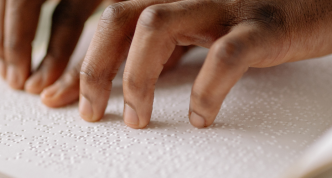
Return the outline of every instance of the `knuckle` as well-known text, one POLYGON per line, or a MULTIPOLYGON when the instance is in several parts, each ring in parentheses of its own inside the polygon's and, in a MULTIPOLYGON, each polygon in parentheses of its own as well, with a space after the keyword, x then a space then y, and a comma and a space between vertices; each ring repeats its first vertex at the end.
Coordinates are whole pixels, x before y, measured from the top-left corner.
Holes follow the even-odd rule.
POLYGON ((122 2, 116 3, 111 5, 106 8, 101 16, 99 25, 98 26, 96 36, 97 38, 104 39, 106 35, 108 37, 107 38, 116 34, 118 38, 119 36, 123 37, 123 40, 131 44, 134 34, 134 30, 136 26, 136 19, 135 20, 133 24, 133 18, 138 18, 136 14, 137 8, 138 5, 131 1, 126 1, 128 2, 122 2))
POLYGON ((191 96, 193 100, 197 105, 206 110, 213 110, 218 107, 218 102, 219 100, 214 97, 211 97, 212 94, 205 90, 201 90, 196 88, 197 89, 193 90, 191 96))
POLYGON ((252 15, 251 19, 253 19, 258 23, 272 30, 285 29, 287 25, 287 20, 286 15, 285 8, 280 7, 280 5, 272 4, 264 2, 260 2, 262 3, 259 3, 251 9, 252 15))
POLYGON ((143 79, 140 77, 136 75, 129 72, 125 71, 123 77, 123 84, 124 90, 126 93, 128 92, 136 95, 137 96, 144 98, 149 98, 153 92, 155 88, 155 84, 158 79, 157 78, 143 79))
POLYGON ((98 64, 94 62, 86 62, 84 61, 82 65, 82 67, 80 71, 80 76, 81 80, 90 86, 97 87, 99 90, 99 88, 110 91, 112 86, 112 81, 116 74, 116 72, 110 72, 110 70, 107 70, 109 69, 102 66, 106 66, 102 63, 98 63, 98 64))
POLYGON ((100 21, 106 24, 119 25, 124 24, 130 16, 131 3, 125 2, 118 2, 120 3, 116 3, 109 6, 105 9, 101 17, 100 21))
POLYGON ((140 16, 139 20, 139 24, 145 27, 152 29, 161 29, 170 22, 171 14, 169 10, 165 5, 159 5, 161 4, 157 5, 150 6, 145 9, 144 10, 140 16))
POLYGON ((239 40, 224 40, 226 41, 219 42, 212 46, 212 53, 218 65, 224 65, 231 66, 238 65, 242 63, 242 56, 244 55, 245 47, 244 43, 239 40))
POLYGON ((32 46, 29 44, 24 41, 29 41, 30 40, 26 38, 19 35, 15 37, 7 38, 4 42, 3 47, 4 53, 5 55, 12 54, 16 54, 29 53, 30 50, 31 52, 32 46), (24 42, 22 42, 23 40, 24 42))

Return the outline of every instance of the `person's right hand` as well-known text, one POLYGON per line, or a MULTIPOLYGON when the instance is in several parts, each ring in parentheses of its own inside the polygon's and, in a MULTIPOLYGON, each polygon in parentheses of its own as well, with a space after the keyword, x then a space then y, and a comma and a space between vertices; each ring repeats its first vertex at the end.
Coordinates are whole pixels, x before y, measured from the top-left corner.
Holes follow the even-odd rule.
MULTIPOLYGON (((79 87, 81 63, 79 63, 71 69, 66 72, 53 84, 47 87, 42 91, 41 96, 41 101, 46 105, 50 107, 61 107, 73 103, 79 99, 79 87)), ((178 46, 174 51, 168 61, 164 66, 163 73, 164 73, 174 68, 178 63, 183 55, 190 50, 194 46, 178 46)), ((118 37, 119 33, 116 31, 108 33, 113 33, 112 36, 116 37, 115 39, 110 38, 111 40, 115 40, 114 47, 123 43, 120 41, 124 41, 129 39, 122 35, 120 31, 120 36, 118 37)), ((118 65, 125 59, 126 53, 122 49, 118 52, 124 52, 124 55, 118 59, 118 65)), ((111 0, 107 3, 112 4, 122 0, 111 0)), ((123 46, 119 46, 116 48, 128 48, 129 43, 123 46)), ((132 12, 128 10, 128 14, 132 13, 136 13, 134 8, 132 12)), ((115 49, 110 52, 117 53, 115 49)), ((113 5, 120 8, 122 8, 117 5, 113 5)), ((114 58, 115 57, 119 57, 115 54, 114 58)), ((116 11, 113 12, 116 13, 116 11)), ((133 17, 136 18, 138 17, 133 17)), ((111 30, 113 29, 108 29, 111 30)))
POLYGON ((154 88, 161 72, 172 54, 181 46, 195 45, 210 48, 209 52, 192 88, 189 110, 189 120, 193 126, 201 128, 211 125, 219 112, 222 103, 230 90, 249 67, 263 68, 325 55, 332 53, 332 38, 331 27, 332 4, 327 0, 268 0, 264 1, 248 0, 226 1, 196 0, 135 0, 116 4, 105 10, 81 68, 80 77, 80 99, 79 108, 81 116, 88 121, 97 121, 102 118, 111 92, 112 82, 122 61, 128 56, 123 78, 124 100, 124 120, 127 125, 133 128, 144 128, 150 121, 154 97, 154 88))
POLYGON ((65 69, 80 36, 86 20, 93 12, 102 0, 61 0, 54 12, 52 22, 51 34, 46 55, 37 70, 31 73, 31 62, 32 42, 35 36, 37 26, 42 4, 47 0, 0 0, 0 72, 2 76, 13 89, 24 89, 31 93, 39 94, 47 87, 54 83, 62 74, 65 69))

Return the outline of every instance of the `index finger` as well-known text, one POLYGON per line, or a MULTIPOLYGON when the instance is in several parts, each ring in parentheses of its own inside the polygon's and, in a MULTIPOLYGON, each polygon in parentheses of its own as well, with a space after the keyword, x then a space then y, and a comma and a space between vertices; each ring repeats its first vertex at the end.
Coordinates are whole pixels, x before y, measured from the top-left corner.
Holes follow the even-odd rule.
POLYGON ((82 118, 88 121, 97 121, 101 119, 105 111, 110 94, 112 85, 112 81, 115 76, 120 65, 127 56, 132 36, 135 30, 136 22, 142 8, 140 4, 133 3, 129 1, 127 2, 119 3, 109 6, 104 12, 99 22, 97 30, 90 45, 86 56, 82 64, 80 75, 80 97, 79 110, 82 118))

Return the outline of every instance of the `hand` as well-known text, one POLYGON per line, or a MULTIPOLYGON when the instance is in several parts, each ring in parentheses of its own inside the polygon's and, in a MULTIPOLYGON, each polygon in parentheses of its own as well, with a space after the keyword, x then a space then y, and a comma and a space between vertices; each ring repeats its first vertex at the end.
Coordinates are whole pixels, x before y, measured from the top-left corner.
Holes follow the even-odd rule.
POLYGON ((82 117, 88 121, 98 121, 103 116, 111 90, 112 82, 122 61, 128 56, 123 79, 124 101, 124 120, 127 125, 133 128, 143 128, 149 123, 152 111, 155 85, 165 64, 177 46, 199 45, 210 49, 204 64, 194 83, 192 90, 189 111, 189 119, 192 125, 199 128, 211 125, 219 111, 223 101, 228 93, 249 67, 268 67, 290 62, 326 55, 332 52, 332 19, 332 3, 328 0, 295 0, 291 1, 283 0, 268 0, 264 1, 248 0, 226 1, 194 0, 181 1, 177 0, 146 0, 142 1, 131 1, 115 4, 107 8, 103 14, 81 69, 80 98, 79 109, 82 117))
MULTIPOLYGON (((79 96, 79 78, 80 74, 81 62, 73 68, 63 74, 56 82, 45 88, 41 93, 41 101, 46 105, 50 107, 61 107, 74 102, 78 100, 79 96)), ((193 47, 190 46, 188 47, 177 47, 174 51, 172 55, 166 64, 165 64, 163 72, 166 72, 174 68, 178 63, 183 54, 187 52, 187 51, 193 47)), ((106 1, 104 0, 104 4, 109 4, 116 3, 122 0, 110 0, 106 1)))
POLYGON ((66 67, 70 57, 77 43, 83 28, 84 24, 87 19, 101 2, 103 0, 62 0, 55 9, 52 20, 51 34, 47 53, 37 70, 31 74, 31 54, 32 48, 31 44, 35 36, 37 26, 41 7, 45 0, 0 0, 0 72, 2 77, 5 78, 10 86, 15 89, 24 89, 29 92, 38 94, 45 88, 54 83, 62 74, 66 67))

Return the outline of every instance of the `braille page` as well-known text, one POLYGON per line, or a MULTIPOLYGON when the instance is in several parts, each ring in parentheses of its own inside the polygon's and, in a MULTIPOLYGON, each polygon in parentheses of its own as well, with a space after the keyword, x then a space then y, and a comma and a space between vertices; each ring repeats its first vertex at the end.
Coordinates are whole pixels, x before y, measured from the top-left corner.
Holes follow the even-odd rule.
POLYGON ((58 109, 48 108, 41 103, 38 96, 12 90, 1 80, 0 85, 0 172, 9 176, 26 178, 43 177, 188 177, 259 178, 276 178, 301 156, 304 150, 323 134, 332 125, 331 120, 332 112, 331 107, 332 98, 331 89, 332 63, 331 56, 318 59, 286 64, 264 69, 250 69, 230 92, 223 105, 214 124, 210 127, 203 129, 192 128, 187 118, 190 93, 192 85, 205 57, 205 50, 197 49, 185 57, 185 62, 160 78, 156 87, 153 113, 150 124, 146 129, 138 130, 129 128, 122 122, 123 100, 121 81, 121 72, 115 79, 105 117, 99 123, 89 123, 82 120, 77 110, 77 104, 58 109))
MULTIPOLYGON (((250 69, 230 92, 223 104, 214 124, 206 129, 197 129, 191 126, 187 118, 191 88, 204 60, 207 50, 198 47, 184 57, 183 62, 175 69, 160 77, 156 86, 154 105, 151 122, 146 129, 139 130, 131 129, 124 124, 122 118, 123 104, 122 81, 123 66, 113 83, 112 92, 104 118, 100 122, 90 123, 83 121, 79 116, 77 103, 58 109, 48 108, 41 103, 39 96, 28 94, 22 91, 14 91, 7 86, 4 81, 0 79, 0 177, 34 178, 38 177, 57 178, 104 178, 125 178, 142 177, 181 178, 185 177, 196 178, 278 178, 302 156, 304 152, 332 126, 332 95, 331 91, 332 85, 332 56, 292 63, 264 69, 250 69)), ((88 43, 92 32, 87 31, 74 55, 74 61, 83 57, 88 43)), ((40 58, 41 54, 37 54, 34 58, 40 58)))
POLYGON ((300 158, 294 165, 289 168, 289 171, 285 172, 285 176, 282 177, 285 178, 331 178, 332 176, 332 156, 331 152, 332 148, 332 129, 331 129, 326 133, 315 143, 306 151, 304 155, 300 157, 300 158))

